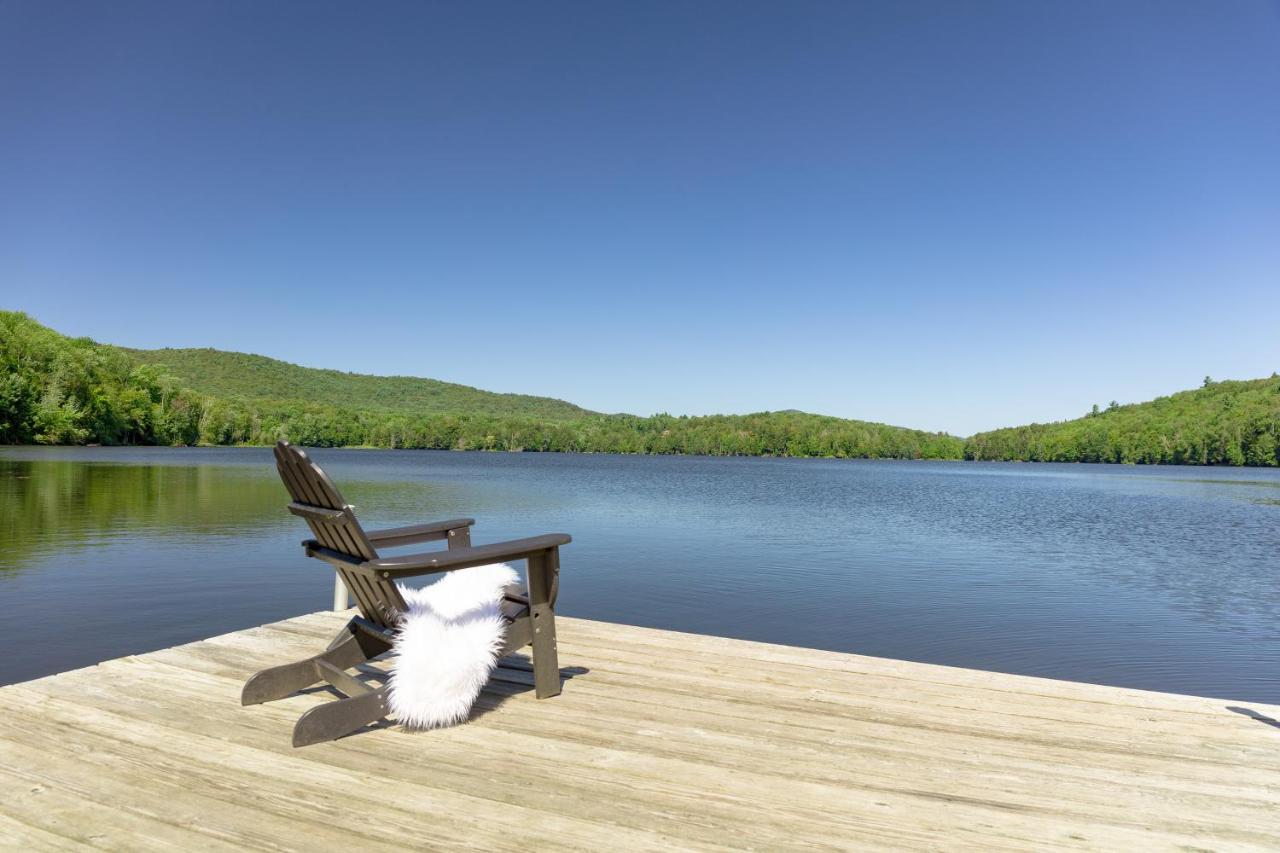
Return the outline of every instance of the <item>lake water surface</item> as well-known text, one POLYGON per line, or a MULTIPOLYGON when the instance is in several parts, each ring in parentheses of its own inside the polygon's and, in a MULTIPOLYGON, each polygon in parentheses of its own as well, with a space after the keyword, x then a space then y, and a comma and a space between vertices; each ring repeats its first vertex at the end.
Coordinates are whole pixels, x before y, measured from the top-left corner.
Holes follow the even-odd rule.
MULTIPOLYGON (((462 515, 474 516, 476 543, 560 530, 575 537, 562 552, 561 612, 567 615, 952 665, 1271 703, 1280 702, 1280 470, 1245 469, 387 451, 314 450, 369 527, 389 526, 462 515)), ((0 626, 2 684, 326 608, 331 597, 332 571, 300 554, 306 526, 288 513, 269 449, 3 448, 0 454, 0 600, 8 617, 0 626)))

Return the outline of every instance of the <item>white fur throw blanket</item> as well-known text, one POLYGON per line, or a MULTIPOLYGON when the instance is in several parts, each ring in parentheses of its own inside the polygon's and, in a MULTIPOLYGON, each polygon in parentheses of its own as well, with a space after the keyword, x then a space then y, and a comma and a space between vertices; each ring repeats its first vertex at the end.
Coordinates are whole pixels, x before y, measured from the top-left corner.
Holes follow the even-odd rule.
POLYGON ((503 596, 506 587, 519 581, 519 574, 507 564, 494 564, 450 572, 434 583, 420 589, 400 587, 408 608, 394 644, 388 695, 390 709, 402 725, 411 728, 433 728, 465 721, 476 699, 494 669, 504 643, 506 623, 503 617, 503 596))

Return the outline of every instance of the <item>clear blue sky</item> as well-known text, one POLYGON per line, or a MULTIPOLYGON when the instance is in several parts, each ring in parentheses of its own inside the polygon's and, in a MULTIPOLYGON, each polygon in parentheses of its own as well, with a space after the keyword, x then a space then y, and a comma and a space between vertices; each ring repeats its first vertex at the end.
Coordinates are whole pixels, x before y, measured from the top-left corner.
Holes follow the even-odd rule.
POLYGON ((0 307, 20 309, 67 333, 138 347, 207 345, 362 372, 425 375, 492 389, 552 395, 603 411, 698 413, 792 408, 956 432, 1081 415, 1093 403, 1137 401, 1218 378, 1259 377, 1280 369, 1280 6, 1273 2, 510 3, 75 3, 0 1, 0 307))

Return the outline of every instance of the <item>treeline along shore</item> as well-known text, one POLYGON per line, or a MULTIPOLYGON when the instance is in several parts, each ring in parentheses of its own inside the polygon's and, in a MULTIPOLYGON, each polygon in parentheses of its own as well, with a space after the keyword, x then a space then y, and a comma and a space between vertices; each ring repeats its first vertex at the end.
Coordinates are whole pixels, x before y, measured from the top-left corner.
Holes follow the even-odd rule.
POLYGON ((791 411, 738 415, 689 416, 601 414, 550 398, 493 393, 429 379, 367 376, 300 367, 264 357, 206 349, 130 350, 62 335, 19 312, 0 311, 0 444, 266 445, 283 438, 308 446, 859 458, 989 460, 1277 466, 1280 443, 1280 377, 1247 381, 1205 382, 1204 387, 1134 405, 1112 405, 1075 420, 996 430, 965 437, 791 411))

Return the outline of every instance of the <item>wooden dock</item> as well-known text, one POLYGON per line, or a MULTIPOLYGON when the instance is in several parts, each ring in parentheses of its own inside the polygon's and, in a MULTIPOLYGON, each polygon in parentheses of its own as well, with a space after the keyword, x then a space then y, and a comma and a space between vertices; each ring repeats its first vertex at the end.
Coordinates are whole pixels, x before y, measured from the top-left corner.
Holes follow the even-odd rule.
POLYGON ((0 845, 11 848, 390 850, 422 849, 958 849, 1280 849, 1280 708, 1029 678, 560 618, 560 663, 569 679, 560 698, 535 701, 528 672, 505 669, 485 693, 470 724, 414 735, 386 725, 338 741, 294 750, 290 730, 302 710, 329 697, 320 692, 244 709, 237 703, 242 681, 258 667, 297 659, 322 647, 344 622, 344 614, 325 612, 0 688, 0 845))

